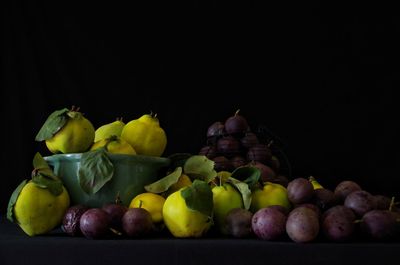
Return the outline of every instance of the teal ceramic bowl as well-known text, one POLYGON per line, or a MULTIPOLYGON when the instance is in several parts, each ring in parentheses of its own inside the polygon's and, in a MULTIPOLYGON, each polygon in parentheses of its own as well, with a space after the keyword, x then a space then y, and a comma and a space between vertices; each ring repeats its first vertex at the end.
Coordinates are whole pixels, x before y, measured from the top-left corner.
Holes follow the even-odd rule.
POLYGON ((114 166, 114 173, 112 179, 103 186, 97 193, 90 195, 84 192, 80 186, 78 179, 78 172, 80 165, 81 154, 60 154, 44 157, 47 162, 53 169, 55 174, 61 178, 70 196, 71 204, 83 204, 92 207, 102 207, 105 203, 114 202, 118 194, 123 204, 128 206, 133 198, 137 195, 145 191, 144 186, 157 180, 161 177, 159 173, 162 169, 167 167, 170 163, 169 158, 135 155, 109 154, 109 157, 114 166))

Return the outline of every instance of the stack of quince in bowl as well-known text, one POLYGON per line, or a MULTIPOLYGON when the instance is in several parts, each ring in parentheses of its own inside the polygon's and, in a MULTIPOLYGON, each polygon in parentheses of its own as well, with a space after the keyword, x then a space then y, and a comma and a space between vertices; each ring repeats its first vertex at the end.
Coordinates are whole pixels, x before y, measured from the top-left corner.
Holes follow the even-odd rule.
POLYGON ((8 219, 18 224, 26 234, 31 236, 47 233, 60 225, 67 210, 70 206, 80 204, 89 207, 101 207, 117 198, 124 205, 128 206, 134 197, 144 191, 144 186, 157 180, 162 169, 169 165, 170 159, 161 157, 166 147, 167 141, 166 133, 160 126, 156 115, 146 114, 125 124, 121 118, 95 129, 91 122, 76 108, 56 110, 49 116, 36 136, 36 141, 44 141, 47 147, 53 155, 43 157, 37 152, 34 158, 32 176, 30 180, 24 180, 15 190, 11 196, 7 211, 8 219))

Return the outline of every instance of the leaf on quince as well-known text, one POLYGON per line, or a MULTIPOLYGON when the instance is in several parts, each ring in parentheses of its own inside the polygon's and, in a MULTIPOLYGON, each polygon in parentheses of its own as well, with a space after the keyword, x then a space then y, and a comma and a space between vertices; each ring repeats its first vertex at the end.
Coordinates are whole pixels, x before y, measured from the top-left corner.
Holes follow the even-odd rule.
POLYGON ((34 156, 33 161, 33 165, 34 169, 33 174, 34 175, 39 173, 47 177, 55 180, 59 180, 59 178, 55 175, 53 171, 50 167, 46 161, 41 155, 38 151, 34 156))
POLYGON ((213 195, 210 186, 204 181, 196 179, 191 185, 181 190, 181 195, 184 199, 186 203, 187 207, 193 210, 198 211, 211 218, 213 209, 213 195))
POLYGON ((78 180, 81 187, 87 194, 94 194, 100 190, 106 183, 112 179, 114 172, 114 168, 113 164, 108 156, 106 149, 103 147, 101 148, 83 153, 81 157, 80 166, 78 173, 78 180))
POLYGON ((32 173, 32 182, 37 186, 41 188, 47 189, 55 196, 59 196, 63 191, 63 184, 61 180, 55 175, 47 163, 38 151, 34 157, 33 161, 33 165, 34 169, 32 173))
POLYGON ((66 114, 70 111, 66 108, 63 109, 54 111, 54 112, 50 114, 45 122, 42 126, 35 138, 36 141, 43 141, 52 138, 66 123, 68 119, 68 118, 66 114))
POLYGON ((7 219, 12 222, 14 222, 14 218, 13 214, 14 206, 18 198, 20 193, 27 182, 27 180, 23 180, 17 187, 13 192, 10 198, 7 209, 7 219))
POLYGON ((260 179, 261 175, 261 171, 257 168, 252 166, 243 166, 235 169, 232 173, 231 177, 238 180, 248 184, 249 188, 251 189, 257 184, 260 179))
POLYGON ((243 201, 244 207, 247 211, 250 207, 252 198, 252 193, 250 189, 248 184, 244 182, 231 177, 229 177, 227 181, 229 183, 233 185, 241 194, 243 201))
POLYGON ((166 191, 173 185, 178 182, 179 179, 182 174, 182 167, 177 167, 173 172, 164 177, 157 181, 145 186, 145 190, 149 192, 156 193, 161 193, 166 191))
POLYGON ((55 196, 56 196, 60 195, 63 191, 63 182, 62 184, 61 180, 56 180, 46 177, 46 176, 39 173, 37 174, 32 176, 32 182, 37 186, 41 188, 47 189, 55 196))
POLYGON ((191 179, 198 179, 203 180, 207 183, 208 183, 217 177, 217 173, 214 169, 214 165, 215 165, 214 161, 210 160, 206 156, 202 155, 194 155, 187 159, 184 165, 184 173, 188 175, 191 179))

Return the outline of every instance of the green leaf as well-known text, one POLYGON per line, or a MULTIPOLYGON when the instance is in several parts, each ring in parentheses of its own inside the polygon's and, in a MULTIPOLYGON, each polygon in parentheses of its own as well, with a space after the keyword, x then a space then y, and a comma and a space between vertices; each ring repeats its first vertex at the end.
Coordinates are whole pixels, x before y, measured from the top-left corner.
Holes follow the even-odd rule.
POLYGON ((169 187, 178 182, 179 178, 182 174, 182 167, 177 167, 174 171, 165 177, 159 180, 144 187, 146 191, 154 193, 161 193, 167 191, 169 187))
POLYGON ((261 176, 261 172, 258 168, 251 166, 241 166, 243 167, 239 167, 233 171, 231 177, 238 180, 243 181, 243 182, 248 184, 249 188, 252 189, 258 182, 261 176))
POLYGON ((88 194, 94 194, 102 188, 107 182, 111 180, 114 172, 114 167, 108 156, 105 147, 90 151, 82 154, 81 159, 81 164, 78 173, 78 178, 81 188, 88 194))
POLYGON ((39 173, 36 175, 32 176, 32 180, 38 187, 47 189, 55 196, 56 196, 60 195, 63 191, 63 182, 62 184, 61 180, 57 180, 51 179, 46 176, 39 173))
POLYGON ((188 175, 193 179, 198 179, 206 181, 207 183, 213 180, 217 176, 217 172, 214 169, 214 161, 213 161, 202 155, 194 155, 187 159, 184 165, 184 173, 188 175))
POLYGON ((248 184, 246 183, 231 177, 229 178, 228 178, 227 182, 230 183, 241 193, 244 205, 244 207, 247 211, 250 207, 252 198, 252 193, 250 189, 248 184))
POLYGON ((70 111, 66 108, 63 109, 55 111, 51 114, 49 116, 45 122, 42 126, 35 138, 36 141, 43 141, 52 138, 54 134, 56 134, 66 123, 68 119, 67 115, 66 114, 70 111))
POLYGON ((48 164, 40 154, 41 153, 37 152, 34 157, 33 161, 33 165, 34 169, 33 175, 35 175, 38 173, 39 173, 50 178, 55 180, 59 180, 59 178, 57 177, 49 166, 48 164))
POLYGON ((204 181, 196 179, 191 186, 189 186, 181 191, 181 195, 185 200, 186 204, 189 208, 193 210, 198 211, 211 218, 213 207, 213 195, 210 186, 204 181))
POLYGON ((27 180, 23 180, 17 187, 13 192, 10 198, 7 209, 7 219, 12 222, 14 222, 13 212, 14 206, 17 200, 20 193, 27 182, 27 180))

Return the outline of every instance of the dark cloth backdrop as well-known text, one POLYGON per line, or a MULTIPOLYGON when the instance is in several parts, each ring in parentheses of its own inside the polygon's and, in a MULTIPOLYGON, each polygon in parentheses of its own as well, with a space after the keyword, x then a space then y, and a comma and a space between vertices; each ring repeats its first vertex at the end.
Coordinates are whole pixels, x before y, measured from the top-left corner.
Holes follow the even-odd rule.
MULTIPOLYGON (((122 116, 126 122, 150 111, 157 112, 161 125, 168 134, 168 144, 165 156, 178 152, 196 153, 206 142, 206 128, 215 121, 223 121, 239 109, 254 129, 261 124, 281 140, 293 170, 293 177, 315 176, 330 189, 341 180, 352 179, 371 192, 399 196, 399 122, 395 92, 398 82, 398 50, 399 20, 389 16, 378 20, 356 8, 351 9, 313 4, 283 5, 263 8, 254 3, 255 8, 250 10, 201 12, 194 10, 178 13, 155 11, 143 16, 141 10, 122 5, 91 5, 81 6, 45 5, 32 1, 27 4, 10 3, 3 9, 1 111, 1 159, 0 212, 4 214, 10 194, 22 179, 30 177, 32 159, 35 152, 50 155, 43 143, 34 142, 34 137, 49 114, 54 110, 76 105, 96 127, 122 116)), ((218 6, 213 2, 208 7, 218 6)))

